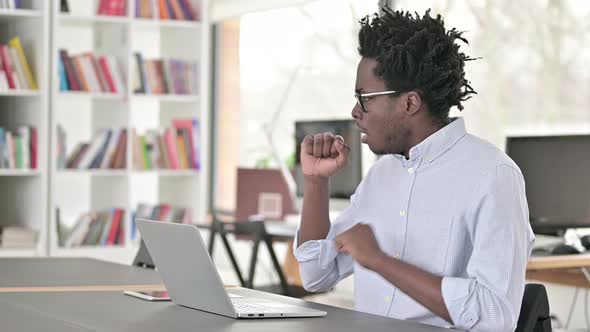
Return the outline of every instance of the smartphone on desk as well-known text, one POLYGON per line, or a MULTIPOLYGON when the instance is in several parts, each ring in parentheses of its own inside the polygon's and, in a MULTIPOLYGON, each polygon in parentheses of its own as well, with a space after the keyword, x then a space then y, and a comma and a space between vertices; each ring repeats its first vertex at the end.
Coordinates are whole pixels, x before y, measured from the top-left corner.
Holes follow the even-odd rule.
POLYGON ((166 291, 124 291, 124 294, 145 300, 150 301, 171 301, 171 299, 168 292, 166 291))

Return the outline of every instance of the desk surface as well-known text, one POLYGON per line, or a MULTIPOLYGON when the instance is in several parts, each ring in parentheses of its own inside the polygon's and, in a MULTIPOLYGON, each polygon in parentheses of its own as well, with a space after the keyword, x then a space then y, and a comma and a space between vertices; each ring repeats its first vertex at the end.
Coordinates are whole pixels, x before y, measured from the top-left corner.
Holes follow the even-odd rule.
POLYGON ((584 267, 590 267, 590 254, 584 254, 568 255, 545 256, 531 257, 527 265, 527 271, 537 270, 558 269, 572 269, 584 267))
POLYGON ((528 263, 526 275, 527 280, 533 280, 543 282, 555 283, 569 286, 585 288, 590 288, 590 284, 584 274, 582 273, 581 268, 590 268, 590 254, 583 253, 575 255, 567 255, 531 257, 528 263))
MULTIPOLYGON (((78 331, 140 331, 144 332, 159 331, 173 332, 178 331, 273 331, 291 332, 312 331, 341 332, 376 331, 440 332, 449 330, 352 311, 286 297, 279 297, 284 301, 292 304, 305 306, 327 311, 328 315, 322 318, 271 319, 265 320, 236 320, 179 306, 169 302, 151 302, 141 300, 124 295, 120 292, 69 292, 65 293, 12 293, 0 294, 0 315, 2 323, 8 322, 8 326, 18 326, 16 322, 40 319, 40 312, 52 323, 42 327, 44 331, 64 331, 63 325, 78 327, 78 331)), ((244 295, 253 295, 269 299, 278 299, 278 295, 243 289, 233 289, 232 292, 244 295)))
POLYGON ((123 265, 87 258, 0 258, 0 288, 15 287, 52 287, 99 286, 149 285, 162 284, 161 280, 157 272, 153 270, 123 265))

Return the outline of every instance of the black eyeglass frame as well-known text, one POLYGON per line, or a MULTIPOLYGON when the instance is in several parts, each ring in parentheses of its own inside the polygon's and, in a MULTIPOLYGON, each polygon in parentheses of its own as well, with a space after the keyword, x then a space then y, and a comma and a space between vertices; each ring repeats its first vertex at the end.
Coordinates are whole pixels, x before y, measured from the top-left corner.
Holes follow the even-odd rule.
POLYGON ((363 113, 367 113, 367 111, 363 103, 369 100, 368 98, 375 97, 375 96, 388 95, 404 92, 405 91, 397 90, 388 90, 390 91, 386 91, 367 93, 361 93, 355 92, 354 96, 360 106, 363 113))

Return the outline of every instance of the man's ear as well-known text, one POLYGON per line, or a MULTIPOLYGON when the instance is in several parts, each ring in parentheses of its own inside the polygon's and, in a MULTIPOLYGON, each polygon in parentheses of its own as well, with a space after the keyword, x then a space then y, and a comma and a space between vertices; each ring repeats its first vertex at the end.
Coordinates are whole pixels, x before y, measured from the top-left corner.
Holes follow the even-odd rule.
POLYGON ((422 99, 420 95, 417 92, 413 91, 408 91, 406 95, 405 101, 406 105, 406 111, 408 115, 413 115, 418 112, 420 108, 422 103, 422 99))

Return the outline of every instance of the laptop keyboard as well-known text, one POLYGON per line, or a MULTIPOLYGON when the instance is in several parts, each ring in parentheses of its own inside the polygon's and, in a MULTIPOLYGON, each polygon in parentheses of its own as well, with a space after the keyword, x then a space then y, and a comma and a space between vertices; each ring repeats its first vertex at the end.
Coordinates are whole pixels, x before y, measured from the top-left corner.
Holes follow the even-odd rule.
POLYGON ((243 302, 237 299, 232 299, 232 302, 237 313, 280 313, 282 312, 273 308, 262 305, 251 303, 243 302))

